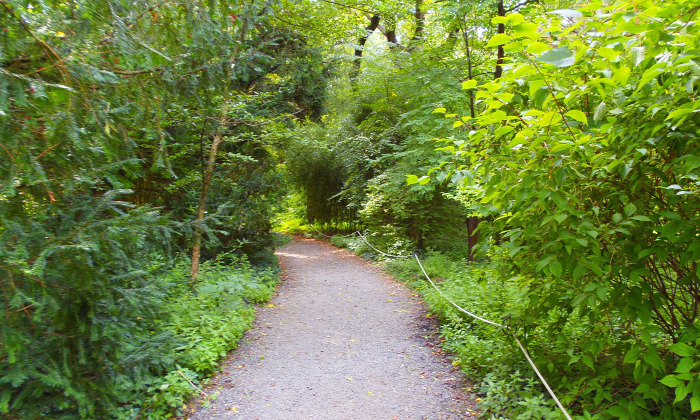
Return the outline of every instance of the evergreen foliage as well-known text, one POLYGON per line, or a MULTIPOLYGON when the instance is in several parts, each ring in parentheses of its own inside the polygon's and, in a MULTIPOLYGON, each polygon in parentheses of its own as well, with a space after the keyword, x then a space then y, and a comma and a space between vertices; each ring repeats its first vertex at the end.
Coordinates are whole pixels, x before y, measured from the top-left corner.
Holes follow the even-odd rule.
MULTIPOLYGON (((42 0, 34 2, 0 1, 0 282, 5 307, 0 329, 0 412, 19 418, 162 417, 193 391, 189 381, 198 381, 234 343, 251 320, 252 310, 225 302, 253 293, 263 298, 264 293, 246 291, 267 274, 242 275, 234 287, 211 292, 207 269, 197 280, 205 290, 194 294, 182 275, 167 272, 191 248, 195 212, 204 181, 204 159, 217 132, 225 137, 214 172, 206 217, 202 224, 205 259, 224 252, 249 253, 262 262, 271 243, 269 220, 281 197, 273 152, 265 133, 290 120, 287 114, 316 117, 322 102, 323 79, 314 77, 322 68, 299 34, 271 26, 269 1, 243 2, 72 1, 42 0), (291 70, 298 59, 303 59, 310 79, 299 79, 291 70), (210 320, 217 327, 203 332, 186 326, 210 320), (190 308, 187 319, 174 309, 190 308), (187 347, 198 340, 201 347, 187 347)), ((231 262, 249 271, 247 262, 231 262)))

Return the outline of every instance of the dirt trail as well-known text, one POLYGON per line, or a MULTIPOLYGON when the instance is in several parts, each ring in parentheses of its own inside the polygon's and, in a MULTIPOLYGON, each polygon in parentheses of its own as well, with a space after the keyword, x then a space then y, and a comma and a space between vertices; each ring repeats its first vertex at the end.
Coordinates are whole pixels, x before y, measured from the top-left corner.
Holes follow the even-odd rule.
POLYGON ((259 310, 255 327, 246 333, 239 348, 229 357, 210 392, 219 388, 219 396, 207 407, 200 408, 191 419, 428 419, 460 419, 476 416, 474 402, 463 390, 467 383, 440 352, 435 342, 435 327, 425 315, 426 309, 406 287, 390 279, 379 269, 350 253, 319 241, 298 239, 277 250, 284 273, 278 292, 268 305, 259 310))

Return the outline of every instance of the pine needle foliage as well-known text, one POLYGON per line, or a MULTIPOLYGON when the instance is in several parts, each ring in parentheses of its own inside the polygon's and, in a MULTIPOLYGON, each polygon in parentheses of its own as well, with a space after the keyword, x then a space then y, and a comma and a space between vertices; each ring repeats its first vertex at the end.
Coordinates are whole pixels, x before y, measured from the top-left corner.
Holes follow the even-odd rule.
MULTIPOLYGON (((0 413, 21 418, 103 418, 117 415, 130 405, 133 413, 143 412, 137 392, 157 392, 158 376, 183 379, 183 391, 167 401, 140 401, 150 407, 181 402, 190 387, 181 376, 194 380, 211 366, 191 366, 173 372, 180 334, 165 321, 172 317, 169 301, 184 294, 182 278, 164 275, 173 255, 192 246, 188 241, 201 180, 200 159, 214 132, 228 130, 230 135, 216 180, 209 237, 213 255, 221 243, 230 250, 269 231, 269 211, 264 210, 276 202, 270 153, 261 140, 267 118, 280 116, 259 111, 267 96, 254 94, 275 69, 276 50, 261 54, 257 47, 269 32, 270 1, 203 1, 165 2, 150 0, 120 1, 1 0, 0 5, 0 279, 4 315, 0 321, 0 413), (223 103, 228 107, 230 125, 220 125, 223 103), (228 234, 222 234, 225 223, 233 225, 228 234), (231 106, 232 98, 240 98, 240 107, 231 106)), ((288 113, 295 113, 303 95, 287 95, 288 113)), ((231 328, 247 326, 249 315, 242 316, 231 328)), ((291 48, 284 59, 291 63, 291 48)))

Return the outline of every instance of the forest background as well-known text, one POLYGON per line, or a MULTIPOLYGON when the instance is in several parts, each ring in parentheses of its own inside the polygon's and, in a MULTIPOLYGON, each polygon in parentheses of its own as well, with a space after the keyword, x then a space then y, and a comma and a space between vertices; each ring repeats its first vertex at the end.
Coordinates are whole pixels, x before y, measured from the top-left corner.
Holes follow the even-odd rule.
MULTIPOLYGON (((304 231, 306 222, 330 234, 363 230, 376 247, 395 253, 418 253, 447 296, 480 315, 506 323, 523 341, 564 405, 576 418, 697 418, 700 411, 699 236, 700 147, 698 2, 694 1, 651 2, 429 1, 334 1, 326 0, 178 1, 0 0, 0 268, 4 315, 0 324, 0 412, 11 418, 162 418, 184 413, 183 405, 251 323, 254 307, 273 293, 278 271, 271 250, 277 240, 271 229, 304 231)), ((444 345, 477 384, 484 418, 561 418, 509 335, 465 317, 426 287, 415 262, 388 261, 391 271, 421 292, 443 324, 444 345)), ((331 241, 367 257, 381 259, 366 243, 339 235, 331 241)))

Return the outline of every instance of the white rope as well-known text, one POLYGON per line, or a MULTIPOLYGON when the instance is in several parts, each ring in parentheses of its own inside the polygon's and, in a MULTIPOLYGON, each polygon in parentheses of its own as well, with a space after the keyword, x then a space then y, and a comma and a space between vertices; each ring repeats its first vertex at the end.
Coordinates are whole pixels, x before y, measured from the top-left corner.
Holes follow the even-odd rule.
POLYGON ((546 389, 566 418, 567 420, 571 420, 570 416, 559 400, 530 357, 529 354, 515 334, 511 331, 510 327, 484 318, 474 314, 459 306, 443 293, 436 285, 428 275, 417 254, 406 256, 400 256, 388 254, 377 249, 370 244, 361 233, 357 232, 367 245, 376 251, 386 256, 397 258, 406 258, 415 257, 416 260, 424 275, 433 287, 443 298, 460 311, 478 320, 491 325, 504 328, 510 332, 529 363, 546 389))
MULTIPOLYGON (((414 255, 423 273, 435 290, 446 300, 456 308, 462 312, 472 317, 485 323, 499 327, 502 327, 510 331, 509 327, 504 325, 478 316, 466 310, 458 305, 450 299, 439 289, 428 275, 417 255, 414 255)), ((515 334, 516 333, 510 332, 529 363, 547 390, 567 419, 572 420, 568 413, 550 387, 530 357, 528 353, 515 334)))
POLYGON ((362 238, 365 243, 373 249, 381 254, 389 257, 398 258, 410 258, 414 256, 412 255, 404 255, 406 256, 395 255, 389 254, 379 250, 370 244, 364 236, 359 232, 357 232, 360 238, 362 238))
POLYGON ((491 321, 476 315, 466 310, 455 303, 446 296, 435 284, 426 272, 417 255, 414 255, 423 273, 430 283, 435 289, 438 293, 455 307, 462 312, 472 317, 485 323, 499 327, 505 327, 504 325, 496 322, 491 321))
POLYGON ((571 420, 571 418, 567 411, 563 406, 550 387, 534 363, 531 359, 528 353, 521 343, 517 336, 513 333, 513 337, 517 343, 529 363, 545 387, 556 403, 559 408, 563 413, 568 420, 571 420))

